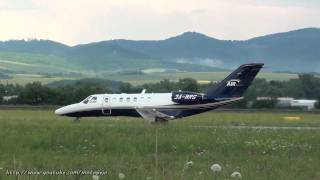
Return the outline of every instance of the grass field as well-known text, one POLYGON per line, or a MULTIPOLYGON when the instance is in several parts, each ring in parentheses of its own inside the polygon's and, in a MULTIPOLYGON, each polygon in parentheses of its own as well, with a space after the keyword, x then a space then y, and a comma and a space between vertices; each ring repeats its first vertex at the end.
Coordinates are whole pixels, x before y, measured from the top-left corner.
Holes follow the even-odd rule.
MULTIPOLYGON (((94 170, 108 173, 100 179, 118 179, 119 173, 123 173, 127 179, 231 179, 230 174, 234 171, 239 171, 244 179, 320 179, 320 130, 312 129, 270 129, 248 128, 233 128, 237 127, 267 126, 298 127, 320 127, 320 114, 310 113, 288 112, 284 113, 276 112, 231 112, 219 111, 207 113, 171 122, 166 125, 154 125, 142 119, 128 118, 85 118, 79 123, 74 123, 68 118, 55 116, 51 110, 39 110, 5 109, 0 111, 0 179, 78 179, 80 176, 72 175, 59 176, 39 175, 22 176, 6 175, 10 171, 40 173, 54 170, 58 171, 73 172, 77 170, 94 170), (210 170, 210 166, 215 163, 222 165, 222 172, 214 173, 210 170), (287 116, 300 118, 300 120, 284 120, 287 116), (192 161, 194 165, 186 166, 187 161, 192 161)), ((91 179, 92 175, 83 175, 79 179, 91 179)))
POLYGON ((47 84, 55 81, 66 80, 73 80, 76 78, 59 77, 47 77, 39 76, 39 77, 32 75, 34 76, 15 76, 14 78, 10 79, 2 79, 1 78, 0 83, 5 84, 14 84, 25 85, 29 83, 36 82, 41 82, 43 84, 47 84))
MULTIPOLYGON (((140 85, 146 83, 154 83, 164 79, 169 79, 173 81, 177 81, 183 78, 193 78, 199 81, 219 81, 225 78, 230 72, 181 72, 177 73, 155 73, 151 74, 133 75, 111 74, 106 77, 99 77, 104 78, 111 80, 121 81, 128 82, 134 85, 140 85)), ((75 80, 80 78, 58 77, 48 77, 40 75, 24 74, 16 74, 12 78, 8 79, 4 79, 0 80, 0 84, 1 83, 17 84, 24 85, 31 82, 38 81, 43 84, 47 84, 56 81, 68 79, 73 79, 75 80)), ((263 72, 258 74, 258 78, 264 78, 268 80, 276 80, 283 81, 298 78, 298 74, 280 73, 273 73, 263 72)))
POLYGON ((19 72, 34 73, 38 72, 45 73, 56 73, 61 72, 66 73, 71 71, 72 72, 78 72, 85 73, 85 74, 89 71, 77 64, 71 62, 71 61, 61 57, 53 55, 49 55, 30 53, 25 53, 19 52, 21 53, 13 52, 0 52, 0 69, 9 70, 15 72, 19 72))

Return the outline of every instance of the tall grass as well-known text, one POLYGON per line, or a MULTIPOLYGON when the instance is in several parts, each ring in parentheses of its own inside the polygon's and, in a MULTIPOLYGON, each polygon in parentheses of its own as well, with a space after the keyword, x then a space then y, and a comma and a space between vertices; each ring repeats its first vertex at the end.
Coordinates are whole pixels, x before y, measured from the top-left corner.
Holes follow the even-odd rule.
MULTIPOLYGON (((275 113, 261 112, 253 113, 221 112, 209 113, 171 122, 166 125, 155 125, 141 119, 129 118, 85 118, 79 123, 73 123, 72 119, 55 116, 52 111, 44 110, 0 110, 0 169, 0 179, 16 179, 18 176, 6 176, 6 170, 91 170, 107 171, 108 175, 100 177, 100 179, 117 179, 120 172, 126 175, 125 179, 181 179, 182 170, 187 161, 192 161, 194 164, 183 172, 183 179, 213 179, 214 175, 210 168, 213 163, 219 163, 222 167, 222 171, 217 175, 217 179, 229 179, 232 172, 237 171, 241 172, 243 179, 320 179, 320 130, 283 130, 261 129, 238 129, 218 128, 222 126, 238 125, 281 126, 320 126, 319 114, 299 113, 275 113), (286 116, 302 116, 300 121, 287 121, 282 118, 286 116), (205 128, 193 127, 197 125, 213 125, 213 128, 205 128)), ((77 176, 20 176, 19 179, 75 179, 77 176)), ((80 176, 80 179, 90 179, 92 175, 80 176)))

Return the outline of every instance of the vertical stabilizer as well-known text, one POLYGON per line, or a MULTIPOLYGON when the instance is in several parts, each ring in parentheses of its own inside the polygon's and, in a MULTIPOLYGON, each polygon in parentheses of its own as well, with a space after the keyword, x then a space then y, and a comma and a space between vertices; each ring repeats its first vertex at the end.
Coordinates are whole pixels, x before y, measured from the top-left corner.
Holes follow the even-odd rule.
POLYGON ((244 64, 242 65, 234 71, 222 81, 213 87, 209 88, 206 94, 210 97, 217 98, 230 98, 239 97, 243 96, 245 90, 249 87, 259 71, 263 67, 264 63, 254 63, 250 64, 244 64))

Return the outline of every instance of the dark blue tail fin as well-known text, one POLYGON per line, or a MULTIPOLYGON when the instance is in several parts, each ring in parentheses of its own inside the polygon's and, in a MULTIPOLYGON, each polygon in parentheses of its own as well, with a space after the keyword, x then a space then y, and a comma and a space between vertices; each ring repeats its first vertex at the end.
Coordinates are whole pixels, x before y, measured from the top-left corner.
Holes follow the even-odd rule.
POLYGON ((207 93, 206 95, 210 97, 217 98, 230 98, 239 97, 243 96, 243 95, 245 91, 250 85, 254 79, 257 74, 263 66, 265 64, 261 63, 253 63, 251 64, 246 64, 242 65, 222 81, 213 87, 208 89, 207 93))

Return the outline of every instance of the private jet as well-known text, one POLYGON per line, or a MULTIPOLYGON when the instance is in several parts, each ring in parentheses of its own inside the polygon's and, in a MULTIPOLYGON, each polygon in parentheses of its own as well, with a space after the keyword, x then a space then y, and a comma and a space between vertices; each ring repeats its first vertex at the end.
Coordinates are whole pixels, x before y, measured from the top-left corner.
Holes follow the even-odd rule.
POLYGON ((262 63, 252 63, 250 64, 243 64, 223 80, 215 85, 209 88, 206 93, 201 93, 186 91, 175 91, 168 93, 146 93, 144 89, 140 94, 128 94, 124 93, 120 94, 97 94, 91 95, 80 102, 59 108, 55 112, 56 115, 74 117, 78 120, 82 117, 116 116, 141 117, 156 122, 165 122, 176 119, 198 114, 213 110, 222 106, 230 104, 241 100, 245 91, 250 85, 264 64, 262 63))

